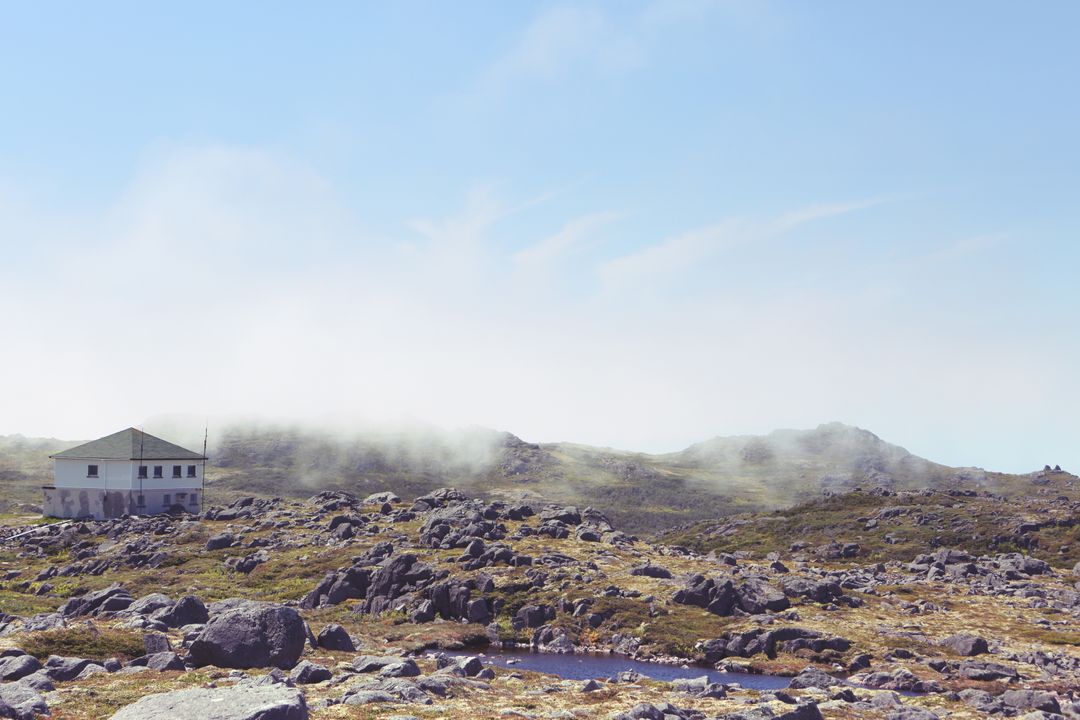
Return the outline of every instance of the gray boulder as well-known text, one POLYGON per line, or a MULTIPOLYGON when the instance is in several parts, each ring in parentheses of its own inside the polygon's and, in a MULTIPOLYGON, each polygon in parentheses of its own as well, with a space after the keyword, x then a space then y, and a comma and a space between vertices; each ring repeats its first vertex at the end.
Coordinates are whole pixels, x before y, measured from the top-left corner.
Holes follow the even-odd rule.
POLYGON ((334 650, 351 652, 357 650, 350 636, 343 626, 339 624, 327 624, 319 633, 317 637, 317 643, 319 647, 329 650, 334 650))
POLYGON ((575 506, 566 506, 548 505, 541 512, 539 517, 541 521, 558 521, 566 524, 575 526, 581 524, 582 519, 581 514, 575 506))
POLYGON ((206 689, 189 689, 146 696, 136 702, 121 709, 112 716, 112 720, 160 720, 164 718, 183 718, 187 720, 308 720, 309 714, 303 694, 298 690, 279 683, 258 685, 238 685, 233 687, 206 689))
POLYGON ((380 676, 389 678, 412 677, 418 677, 421 673, 420 669, 414 659, 408 658, 398 662, 394 662, 383 667, 380 671, 380 676))
POLYGON ((292 671, 289 676, 290 680, 297 684, 310 684, 322 682, 332 678, 332 672, 324 666, 305 660, 297 665, 292 671))
POLYGON ((359 673, 368 673, 380 670, 392 664, 401 662, 404 659, 396 656, 378 656, 362 655, 355 658, 352 663, 353 669, 359 673))
POLYGON ((788 686, 791 689, 799 689, 816 688, 827 689, 834 686, 843 684, 843 681, 838 680, 818 668, 808 667, 803 670, 791 680, 788 686))
POLYGON ((88 593, 80 597, 72 597, 62 605, 58 611, 63 617, 94 616, 99 616, 118 612, 126 609, 134 602, 134 598, 123 588, 117 583, 104 589, 88 593))
POLYGON ((135 600, 127 609, 127 613, 142 615, 149 615, 161 609, 170 607, 175 603, 172 599, 165 595, 160 593, 153 593, 135 600))
POLYGON ((128 664, 128 668, 144 667, 152 670, 161 671, 183 671, 186 669, 184 663, 178 655, 171 651, 166 651, 146 655, 135 659, 128 664))
POLYGON ((51 680, 62 682, 71 680, 75 678, 88 666, 94 664, 92 660, 72 657, 54 656, 47 657, 43 670, 51 680))
POLYGON ((42 666, 39 660, 35 657, 27 654, 10 657, 0 658, 0 681, 13 681, 18 680, 39 670, 42 666))
POLYGON ((791 576, 783 578, 781 585, 785 594, 791 597, 803 597, 819 603, 827 603, 832 602, 843 595, 839 583, 819 580, 798 576, 791 576))
POLYGON ((1022 710, 1038 710, 1053 713, 1061 713, 1061 708, 1056 695, 1050 692, 1033 690, 1020 689, 1016 690, 1008 690, 999 697, 1006 706, 1022 710))
POLYGON ((950 649, 957 654, 966 657, 975 656, 989 652, 988 644, 985 639, 973 635, 961 633, 946 638, 940 643, 945 647, 950 649))
POLYGON ((344 568, 328 573, 312 591, 302 599, 300 604, 301 608, 308 609, 336 605, 350 599, 361 599, 366 598, 371 578, 371 571, 363 566, 357 565, 349 568, 344 568))
POLYGON ((213 536, 208 539, 206 543, 206 550, 212 551, 227 548, 231 546, 235 539, 231 533, 225 532, 213 536))
POLYGON ((755 578, 750 578, 738 586, 736 593, 738 605, 741 609, 750 614, 759 614, 769 611, 776 612, 788 609, 790 605, 788 598, 783 592, 773 587, 766 580, 755 578))
POLYGON ((466 677, 473 677, 478 675, 484 668, 482 661, 477 656, 466 656, 453 658, 453 665, 460 669, 466 677))
POLYGON ((184 663, 176 653, 169 651, 165 651, 145 656, 143 665, 150 669, 163 672, 166 671, 184 671, 185 667, 184 663))
POLYGON ((50 692, 56 689, 52 680, 51 680, 43 669, 19 679, 19 683, 30 687, 40 692, 50 692))
POLYGON ((359 690, 346 696, 342 702, 347 705, 360 705, 378 703, 390 703, 397 702, 398 699, 385 691, 379 690, 359 690))
POLYGON ((370 614, 378 614, 392 608, 395 600, 403 595, 424 588, 435 579, 435 570, 430 565, 420 562, 414 554, 390 555, 371 576, 370 585, 367 589, 363 612, 370 614))
POLYGON ((149 655, 158 653, 171 651, 172 647, 168 637, 165 634, 157 632, 144 633, 143 638, 144 654, 149 655))
POLYGON ((900 706, 890 711, 886 716, 886 720, 940 720, 939 715, 927 709, 915 706, 900 706))
POLYGON ((671 579, 673 576, 671 571, 661 566, 646 563, 646 564, 632 568, 630 574, 636 576, 642 576, 659 579, 671 579))
POLYGON ((401 498, 393 492, 387 491, 375 493, 368 496, 363 500, 364 504, 376 504, 380 505, 384 503, 393 503, 391 504, 401 503, 401 498))
POLYGON ((47 703, 35 689, 24 683, 5 683, 0 685, 0 717, 18 720, 33 720, 34 716, 50 714, 47 703))
POLYGON ((555 609, 548 605, 527 605, 520 608, 512 619, 512 624, 515 629, 535 628, 540 627, 549 622, 555 618, 555 609))
POLYGON ((159 621, 170 627, 177 628, 187 625, 207 623, 209 616, 209 612, 205 605, 197 596, 185 596, 177 601, 174 605, 167 609, 160 610, 152 614, 152 619, 159 621))
POLYGON ((719 579, 707 578, 701 575, 697 575, 689 579, 687 586, 677 591, 673 596, 673 601, 680 604, 687 604, 703 608, 716 615, 727 616, 733 613, 736 603, 736 594, 734 586, 730 579, 719 579))
POLYGON ((811 702, 805 704, 793 706, 760 706, 749 710, 722 716, 723 720, 822 720, 823 717, 816 703, 811 702))
POLYGON ((215 665, 219 667, 244 669, 262 667, 292 668, 300 658, 307 640, 306 627, 300 615, 292 608, 265 603, 247 602, 212 618, 190 646, 190 658, 196 666, 215 665))

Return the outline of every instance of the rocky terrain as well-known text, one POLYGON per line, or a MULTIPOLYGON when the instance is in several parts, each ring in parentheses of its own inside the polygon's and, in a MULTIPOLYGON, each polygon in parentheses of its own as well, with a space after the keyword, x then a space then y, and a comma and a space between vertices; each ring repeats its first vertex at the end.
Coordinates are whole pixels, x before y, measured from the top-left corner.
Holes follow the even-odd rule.
MULTIPOLYGON (((856 487, 879 487, 898 492, 928 488, 988 491, 1010 497, 1026 495, 1032 477, 948 467, 925 460, 858 428, 831 422, 811 430, 779 430, 764 436, 718 437, 672 454, 652 455, 567 443, 532 444, 510 434, 481 429, 450 432, 426 428, 403 431, 337 431, 252 425, 233 425, 211 435, 206 489, 213 501, 226 502, 248 495, 302 499, 323 489, 363 494, 390 490, 409 500, 443 486, 456 486, 476 497, 535 503, 550 502, 603 508, 612 520, 629 532, 648 533, 686 522, 787 507, 821 497, 822 492, 845 492, 856 487)), ((78 443, 10 436, 0 438, 0 510, 30 510, 40 502, 40 485, 50 482, 52 470, 47 455, 78 443)), ((163 435, 196 448, 203 442, 201 426, 195 435, 178 428, 163 435)))
POLYGON ((1016 513, 1059 505, 1053 523, 1017 535, 1040 541, 1017 549, 1016 542, 972 544, 959 535, 953 510, 978 523, 985 504, 1003 501, 944 492, 892 494, 895 490, 848 493, 857 517, 840 522, 851 509, 830 509, 832 524, 796 526, 766 536, 769 515, 739 517, 734 531, 715 521, 697 532, 699 544, 659 542, 621 532, 603 513, 591 508, 473 499, 452 488, 430 491, 408 502, 387 490, 361 498, 337 490, 302 499, 244 497, 201 515, 45 524, 33 516, 7 515, 0 526, 0 717, 218 719, 643 717, 657 719, 1080 717, 1080 567, 1071 566, 1072 550, 1044 546, 1046 533, 1074 532, 1057 522, 1075 511, 1076 478, 1062 473, 1033 486, 1030 503, 1016 513), (485 660, 492 647, 523 646, 548 653, 613 652, 668 663, 789 677, 786 690, 761 691, 707 678, 662 682, 628 672, 589 680, 570 680, 503 666, 485 660), (940 540, 890 556, 866 539, 891 530, 891 522, 933 525, 940 540), (890 507, 920 508, 871 514, 865 496, 890 507), (1037 488, 1061 488, 1063 501, 1047 497, 1041 506, 1037 488))
POLYGON ((944 490, 930 488, 917 491, 895 491, 881 486, 830 495, 769 513, 743 514, 678 525, 659 535, 667 543, 686 545, 702 552, 785 551, 800 545, 812 556, 836 559, 832 541, 838 537, 859 545, 860 560, 909 560, 937 548, 963 549, 974 554, 1024 552, 1064 569, 1080 562, 1080 480, 1070 473, 1048 467, 1027 477, 1026 485, 1014 484, 998 493, 975 484, 944 490))

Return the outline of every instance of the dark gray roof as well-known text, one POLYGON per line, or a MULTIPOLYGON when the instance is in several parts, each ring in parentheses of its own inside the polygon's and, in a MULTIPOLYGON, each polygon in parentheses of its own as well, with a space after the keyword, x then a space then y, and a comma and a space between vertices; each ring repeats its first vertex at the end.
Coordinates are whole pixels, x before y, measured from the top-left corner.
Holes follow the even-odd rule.
POLYGON ((50 456, 51 458, 72 459, 161 460, 205 460, 202 455, 133 428, 129 428, 121 431, 50 456))

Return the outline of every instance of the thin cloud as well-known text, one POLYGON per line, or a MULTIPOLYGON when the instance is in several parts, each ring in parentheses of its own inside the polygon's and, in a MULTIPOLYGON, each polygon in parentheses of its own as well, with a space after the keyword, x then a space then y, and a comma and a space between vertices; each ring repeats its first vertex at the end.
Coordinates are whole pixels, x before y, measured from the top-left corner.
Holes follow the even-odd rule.
POLYGON ((805 207, 783 215, 771 224, 769 232, 773 234, 778 234, 792 230, 811 222, 840 216, 881 205, 891 201, 885 198, 873 198, 870 199, 845 203, 821 204, 805 207))
POLYGON ((611 18, 596 7, 582 6, 559 6, 543 10, 526 28, 514 46, 487 70, 486 84, 497 86, 523 78, 547 81, 557 80, 573 71, 587 70, 605 72, 620 71, 636 66, 642 61, 642 50, 633 32, 617 27, 611 18))
POLYGON ((533 267, 548 264, 577 250, 595 230, 619 220, 624 215, 614 212, 600 212, 583 216, 567 222, 558 232, 514 254, 512 259, 515 264, 522 267, 533 267))
POLYGON ((673 236, 636 252, 604 262, 599 267, 597 273, 603 287, 608 290, 629 287, 653 277, 675 273, 687 267, 723 247, 747 239, 750 231, 739 221, 730 220, 673 236))
POLYGON ((991 234, 966 237, 947 243, 918 259, 918 264, 929 264, 936 265, 949 263, 961 259, 965 259, 971 256, 985 251, 999 244, 1005 240, 1006 236, 999 234, 991 234))
POLYGON ((604 262, 598 268, 597 273, 603 287, 608 290, 630 287, 648 280, 677 273, 705 260, 726 247, 744 243, 760 241, 790 232, 808 223, 840 216, 880 204, 885 201, 878 199, 846 203, 814 205, 787 213, 775 219, 756 223, 738 219, 731 219, 673 236, 633 253, 604 262))

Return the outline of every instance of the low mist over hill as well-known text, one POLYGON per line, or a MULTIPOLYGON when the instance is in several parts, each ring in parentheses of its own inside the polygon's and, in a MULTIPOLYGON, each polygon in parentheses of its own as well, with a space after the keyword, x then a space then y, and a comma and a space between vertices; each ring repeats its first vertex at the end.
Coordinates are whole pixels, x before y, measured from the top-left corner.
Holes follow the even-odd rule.
MULTIPOLYGON (((220 503, 242 494, 306 497, 326 488, 365 493, 388 489, 415 496, 449 484, 473 493, 522 499, 536 504, 550 501, 602 508, 631 531, 655 530, 694 520, 783 507, 857 487, 883 487, 893 490, 964 487, 1007 493, 1023 489, 1027 477, 947 467, 916 456, 864 430, 834 422, 809 430, 778 430, 763 436, 716 437, 671 454, 652 455, 567 443, 532 444, 506 432, 477 428, 449 431, 427 427, 338 430, 238 422, 209 436, 208 503, 220 503)), ((3 506, 39 502, 39 486, 52 478, 49 454, 79 443, 9 436, 0 438, 0 482, 4 483, 3 506)), ((180 423, 160 421, 146 430, 197 448, 202 444, 201 432, 180 423)))

